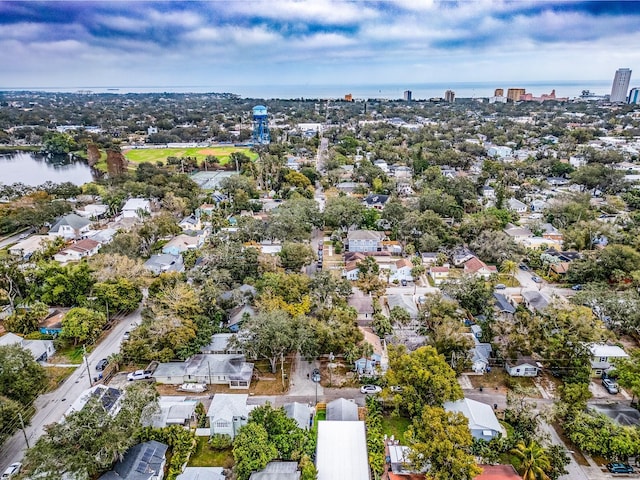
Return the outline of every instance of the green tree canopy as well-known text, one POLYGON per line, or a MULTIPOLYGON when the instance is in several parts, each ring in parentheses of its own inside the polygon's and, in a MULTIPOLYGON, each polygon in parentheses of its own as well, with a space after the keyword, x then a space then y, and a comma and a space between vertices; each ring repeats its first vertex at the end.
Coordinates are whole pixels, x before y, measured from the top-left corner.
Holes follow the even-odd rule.
POLYGON ((46 385, 46 377, 44 368, 35 361, 30 351, 25 349, 18 345, 12 345, 8 346, 0 346, 0 395, 25 405, 29 404, 33 399, 43 391, 46 385))
POLYGON ((235 465, 234 470, 238 480, 248 480, 252 472, 258 471, 264 469, 269 461, 277 458, 278 452, 275 446, 269 442, 269 436, 267 431, 264 426, 259 423, 251 422, 241 428, 234 440, 233 449, 233 454, 235 461, 235 465))
POLYGON ((74 339, 74 345, 81 343, 92 343, 97 339, 106 323, 106 317, 103 313, 83 307, 77 307, 71 309, 64 317, 62 321, 62 330, 60 334, 62 338, 74 339))

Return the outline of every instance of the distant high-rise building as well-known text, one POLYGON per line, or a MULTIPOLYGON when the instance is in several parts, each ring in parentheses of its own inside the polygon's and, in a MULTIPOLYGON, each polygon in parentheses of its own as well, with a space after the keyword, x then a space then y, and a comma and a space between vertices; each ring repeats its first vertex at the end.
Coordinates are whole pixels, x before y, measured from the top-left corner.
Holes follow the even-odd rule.
POLYGON ((632 71, 627 68, 621 68, 616 71, 613 82, 610 98, 610 102, 626 102, 629 85, 632 71))
POLYGON ((500 88, 496 88, 494 92, 494 97, 503 97, 504 95, 504 89, 500 88))
POLYGON ((640 104, 640 88, 637 87, 630 89, 628 103, 631 104, 640 104))
POLYGON ((514 102, 519 101, 520 101, 520 96, 526 94, 526 90, 521 88, 509 88, 507 91, 507 99, 514 102))
POLYGON ((447 90, 445 93, 445 101, 451 103, 453 103, 455 100, 455 92, 451 90, 447 90))
POLYGON ((353 101, 353 97, 351 93, 347 94, 345 94, 344 99, 347 102, 351 102, 353 101))
POLYGON ((412 92, 411 90, 407 90, 405 91, 404 92, 404 100, 409 102, 412 101, 412 92))

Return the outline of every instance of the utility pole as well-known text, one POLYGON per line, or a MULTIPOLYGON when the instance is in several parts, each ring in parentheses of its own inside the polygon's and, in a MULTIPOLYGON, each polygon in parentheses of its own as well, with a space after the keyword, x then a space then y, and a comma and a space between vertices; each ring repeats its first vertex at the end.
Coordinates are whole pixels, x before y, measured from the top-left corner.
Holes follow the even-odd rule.
POLYGON ((83 344, 83 358, 84 358, 87 371, 89 379, 90 384, 91 388, 93 385, 91 377, 91 372, 89 366, 89 364, 86 352, 86 345, 83 344))
POLYGON ((18 414, 21 426, 22 431, 24 436, 27 448, 28 449, 30 448, 29 441, 25 430, 25 426, 23 420, 22 414, 19 412, 18 414))
POLYGON ((283 355, 281 352, 281 372, 282 378, 283 392, 285 389, 285 379, 284 366, 283 355))

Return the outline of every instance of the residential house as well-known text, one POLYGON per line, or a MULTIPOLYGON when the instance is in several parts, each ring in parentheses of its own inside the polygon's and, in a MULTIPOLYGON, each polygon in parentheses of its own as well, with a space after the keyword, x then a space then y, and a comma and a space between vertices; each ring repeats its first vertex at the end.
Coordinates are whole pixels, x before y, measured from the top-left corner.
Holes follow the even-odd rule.
POLYGON ((204 242, 204 235, 192 235, 181 234, 168 241, 162 248, 162 253, 176 255, 178 255, 189 250, 194 250, 202 246, 204 242))
POLYGON ((552 186, 556 187, 560 186, 564 186, 568 184, 569 180, 563 177, 547 177, 546 181, 552 186))
POLYGON ((245 356, 240 354, 197 354, 182 362, 174 362, 160 363, 153 374, 153 378, 157 383, 175 385, 186 383, 217 384, 226 385, 233 389, 248 389, 253 375, 254 364, 246 362, 245 356))
POLYGON ((435 285, 439 285, 445 281, 449 278, 450 271, 450 267, 447 265, 443 266, 430 266, 428 270, 428 274, 433 281, 435 285))
POLYGON ((495 292, 493 293, 494 301, 494 309, 503 316, 509 318, 515 313, 516 309, 509 301, 506 296, 500 293, 495 292))
POLYGON ((506 146, 502 146, 492 145, 487 150, 487 156, 503 159, 511 156, 513 151, 512 148, 506 146))
POLYGON ((51 237, 44 235, 33 235, 15 244, 9 248, 9 253, 12 255, 19 256, 28 260, 33 254, 44 250, 47 243, 51 241, 51 237))
POLYGON ((40 362, 46 362, 49 358, 55 354, 54 342, 51 340, 31 340, 25 339, 13 333, 7 333, 0 337, 0 346, 11 345, 18 345, 25 349, 30 351, 34 360, 40 362))
POLYGON ((474 253, 467 249, 462 247, 453 252, 452 259, 454 266, 459 267, 469 260, 475 257, 474 253))
POLYGON ((235 333, 239 331, 241 326, 244 321, 256 315, 255 309, 251 306, 247 304, 242 304, 230 310, 227 315, 227 328, 231 331, 235 333))
POLYGON ((201 353, 210 354, 241 354, 244 353, 237 348, 239 347, 231 346, 230 341, 234 334, 230 333, 218 333, 212 335, 210 343, 208 345, 201 347, 201 353))
POLYGON ((363 421, 327 421, 318 422, 318 428, 316 458, 317 480, 370 480, 370 471, 369 467, 365 426, 363 421))
POLYGON ((264 469, 253 473, 250 475, 249 480, 300 480, 301 473, 298 469, 298 462, 294 461, 271 461, 266 465, 264 469))
POLYGON ((378 210, 382 210, 389 199, 389 195, 375 194, 371 194, 363 199, 363 204, 369 208, 373 208, 378 210))
POLYGON ((570 267, 570 263, 568 262, 558 262, 560 263, 555 263, 550 265, 550 267, 549 267, 551 271, 558 275, 563 275, 567 273, 570 267))
POLYGON ((131 447, 124 455, 114 466, 112 470, 105 473, 99 477, 99 480, 163 480, 168 445, 154 440, 151 440, 131 447))
POLYGON ((486 185, 482 187, 482 197, 487 200, 491 200, 492 201, 496 199, 496 193, 494 188, 486 185))
POLYGON ((552 240, 558 242, 563 242, 563 234, 556 228, 552 224, 548 223, 542 223, 541 227, 543 231, 542 233, 542 237, 548 240, 552 240))
POLYGON ((209 408, 207 415, 210 421, 210 426, 211 436, 218 434, 229 435, 233 440, 241 427, 247 424, 250 411, 256 407, 247 405, 248 394, 224 394, 220 393, 214 395, 213 399, 209 408))
POLYGON ((349 195, 353 194, 358 187, 359 187, 364 185, 356 182, 348 181, 344 181, 346 182, 341 182, 337 184, 336 185, 336 189, 340 192, 345 193, 343 194, 349 195))
POLYGON ((523 243, 527 239, 534 237, 533 232, 527 227, 518 227, 509 223, 503 231, 517 243, 523 243))
POLYGON ((482 336, 482 328, 480 325, 476 324, 473 324, 469 326, 472 334, 475 338, 480 339, 482 336))
POLYGON ((359 276, 359 268, 357 262, 350 262, 345 265, 342 274, 347 280, 354 281, 358 280, 359 276))
POLYGON ((521 356, 514 360, 509 360, 505 361, 505 369, 510 376, 515 377, 533 377, 537 376, 542 367, 541 364, 530 357, 525 356, 521 356))
POLYGON ((435 252, 423 252, 421 255, 423 266, 428 267, 437 263, 438 261, 438 256, 439 254, 435 252))
POLYGON ((62 264, 65 264, 71 261, 78 261, 86 257, 90 257, 98 253, 98 252, 102 245, 98 242, 90 239, 84 239, 78 241, 57 253, 53 256, 54 260, 62 264))
POLYGON ((84 218, 95 220, 103 217, 107 213, 109 208, 107 205, 97 204, 87 204, 81 209, 76 209, 74 212, 84 218))
POLYGON ((492 350, 491 344, 489 343, 480 342, 479 338, 475 334, 470 334, 475 345, 469 350, 469 356, 472 371, 476 373, 482 373, 489 371, 490 361, 492 350))
POLYGON ((462 399, 454 402, 444 402, 443 408, 448 412, 457 413, 461 413, 468 419, 470 432, 474 438, 489 441, 505 433, 496 416, 493 409, 490 405, 467 398, 462 399))
POLYGON ((490 266, 486 264, 476 257, 474 257, 464 263, 464 274, 469 275, 478 276, 487 279, 492 275, 497 274, 497 268, 494 266, 490 266))
POLYGON ((181 474, 176 477, 176 480, 226 480, 223 467, 186 467, 181 474))
POLYGON ((395 271, 390 278, 392 281, 395 280, 399 281, 404 280, 409 281, 413 281, 412 272, 411 272, 414 266, 410 260, 406 258, 396 260, 395 265, 395 271))
POLYGON ((603 373, 607 373, 613 369, 614 369, 614 364, 617 359, 628 358, 629 356, 620 346, 594 343, 589 345, 589 349, 591 354, 590 362, 593 377, 600 377, 603 373))
POLYGON ((326 404, 326 420, 331 421, 358 421, 358 405, 353 401, 342 398, 338 398, 326 404))
POLYGON ((372 352, 369 358, 363 357, 355 361, 355 370, 359 375, 372 376, 376 376, 380 374, 384 374, 387 370, 389 365, 388 355, 386 347, 386 342, 377 335, 369 328, 359 327, 360 330, 363 334, 365 340, 372 348, 372 352))
POLYGON ((104 228, 106 229, 93 230, 88 233, 87 238, 95 241, 103 245, 111 243, 113 239, 117 232, 117 230, 113 228, 104 228))
POLYGON ((311 426, 311 422, 312 414, 311 409, 307 403, 292 402, 284 404, 283 407, 288 418, 295 420, 299 428, 303 430, 309 430, 311 426))
POLYGON ((350 252, 378 252, 382 250, 382 241, 384 240, 385 236, 384 232, 373 231, 369 230, 355 230, 348 232, 346 249, 350 252))
POLYGON ((124 390, 119 389, 100 384, 98 384, 82 392, 79 397, 75 399, 71 406, 68 408, 60 422, 64 422, 64 417, 68 416, 72 413, 81 411, 88 402, 93 399, 97 400, 101 405, 105 414, 115 417, 121 408, 123 399, 125 394, 124 390))
POLYGON ((548 204, 545 200, 535 199, 530 203, 530 207, 533 212, 542 212, 548 208, 548 204))
POLYGON ((191 398, 184 396, 159 396, 158 401, 159 408, 145 423, 145 425, 157 428, 163 428, 172 425, 189 426, 192 421, 195 420, 195 411, 198 401, 197 399, 191 398))
POLYGON ((373 304, 373 298, 369 295, 365 294, 360 290, 354 287, 352 294, 348 300, 348 305, 357 311, 357 321, 361 324, 368 324, 372 319, 374 311, 373 304))
MULTIPOLYGON (((407 480, 414 480, 412 474, 416 473, 410 469, 410 463, 409 458, 410 448, 406 446, 396 445, 394 441, 389 441, 386 446, 386 449, 388 453, 388 461, 392 474, 404 477, 406 476, 407 480)), ((424 475, 419 477, 423 480, 424 475)))
POLYGON ((514 198, 509 198, 508 203, 507 201, 508 207, 508 209, 519 214, 523 214, 527 212, 528 210, 528 206, 524 203, 514 198))
POLYGON ((166 272, 183 272, 185 269, 182 255, 162 254, 156 254, 151 256, 144 264, 144 268, 150 271, 156 275, 166 272))
POLYGON ((387 296, 387 305, 390 312, 395 306, 402 308, 408 312, 412 320, 417 320, 419 313, 419 311, 415 302, 412 295, 395 294, 391 294, 387 296))
POLYGON ((400 197, 401 196, 402 196, 406 197, 414 195, 414 191, 410 183, 404 182, 397 182, 396 187, 396 191, 400 197))
POLYGON ((534 290, 527 290, 522 292, 522 296, 523 302, 527 309, 534 313, 538 312, 542 312, 549 306, 550 302, 543 294, 538 291, 534 290))
POLYGON ((381 159, 378 159, 373 162, 373 165, 378 167, 379 168, 385 173, 389 173, 389 167, 386 161, 381 159))
POLYGON ((177 225, 184 231, 198 231, 202 229, 202 223, 200 219, 199 215, 194 215, 192 214, 182 219, 177 225))
POLYGON ((71 213, 60 218, 51 228, 48 233, 49 237, 53 238, 57 237, 61 237, 67 240, 72 240, 79 239, 85 236, 90 230, 91 221, 84 218, 74 213, 71 213))
POLYGON ((56 336, 61 333, 62 329, 62 320, 65 316, 68 311, 62 311, 57 309, 53 309, 46 318, 39 322, 39 327, 38 329, 41 334, 47 335, 51 335, 56 336))
POLYGON ((513 466, 509 464, 510 465, 478 465, 483 472, 472 480, 522 480, 522 477, 517 472, 513 466))
POLYGON ((121 213, 124 218, 131 218, 140 219, 145 216, 149 215, 151 212, 151 203, 149 200, 141 198, 133 198, 127 200, 125 204, 122 208, 122 212, 121 213))
POLYGON ((397 179, 411 179, 412 177, 412 170, 410 167, 404 166, 396 166, 394 167, 393 168, 393 176, 397 179))

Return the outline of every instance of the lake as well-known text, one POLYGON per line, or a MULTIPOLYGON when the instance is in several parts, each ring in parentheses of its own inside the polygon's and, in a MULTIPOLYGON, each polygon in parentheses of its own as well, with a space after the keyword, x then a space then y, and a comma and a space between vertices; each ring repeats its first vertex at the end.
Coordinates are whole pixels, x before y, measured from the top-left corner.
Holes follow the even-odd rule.
POLYGON ((85 161, 79 160, 71 160, 65 156, 50 158, 33 152, 17 152, 6 154, 0 154, 0 184, 6 184, 21 183, 32 186, 39 185, 49 181, 56 183, 69 182, 79 186, 94 179, 91 169, 85 161))

